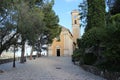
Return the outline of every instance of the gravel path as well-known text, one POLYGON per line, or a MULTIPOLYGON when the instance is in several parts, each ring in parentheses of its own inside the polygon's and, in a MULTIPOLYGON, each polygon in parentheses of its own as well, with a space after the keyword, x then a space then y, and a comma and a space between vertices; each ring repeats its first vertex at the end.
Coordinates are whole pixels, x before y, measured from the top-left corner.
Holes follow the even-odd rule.
POLYGON ((16 64, 16 68, 12 68, 12 63, 9 63, 0 65, 0 69, 4 70, 4 73, 0 73, 0 80, 106 80, 98 76, 92 74, 83 70, 81 67, 74 65, 73 64, 70 57, 42 57, 34 60, 30 60, 32 61, 27 60, 27 62, 23 64, 20 64, 18 61, 16 64))

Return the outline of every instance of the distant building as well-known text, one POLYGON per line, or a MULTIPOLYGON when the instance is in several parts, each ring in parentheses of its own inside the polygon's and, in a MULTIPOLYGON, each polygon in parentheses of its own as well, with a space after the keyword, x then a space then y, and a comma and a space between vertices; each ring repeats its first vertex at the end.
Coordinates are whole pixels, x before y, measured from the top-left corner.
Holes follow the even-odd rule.
POLYGON ((73 54, 73 50, 78 46, 76 46, 77 42, 77 38, 80 38, 80 25, 79 20, 80 22, 79 18, 80 19, 79 15, 79 11, 78 10, 74 10, 71 12, 72 20, 72 34, 67 28, 63 27, 62 26, 61 34, 60 32, 59 38, 54 38, 52 44, 49 45, 48 52, 48 56, 71 56, 73 54))
POLYGON ((5 52, 7 51, 3 51, 3 52, 0 57, 0 59, 2 59, 13 58, 13 52, 9 51, 5 52))

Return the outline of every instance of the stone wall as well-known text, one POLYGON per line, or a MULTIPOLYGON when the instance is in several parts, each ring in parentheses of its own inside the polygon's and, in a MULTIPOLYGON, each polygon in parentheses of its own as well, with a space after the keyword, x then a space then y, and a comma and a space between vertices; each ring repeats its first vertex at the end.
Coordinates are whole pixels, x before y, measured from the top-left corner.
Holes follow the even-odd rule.
MULTIPOLYGON (((7 62, 12 62, 13 60, 13 58, 10 58, 6 59, 0 59, 0 64, 9 63, 7 62)), ((20 58, 19 57, 14 60, 18 61, 20 58)))
POLYGON ((7 59, 0 59, 0 64, 9 63, 7 62, 12 62, 14 60, 11 58, 7 59))
POLYGON ((120 80, 120 72, 111 72, 99 70, 99 69, 93 66, 85 65, 80 66, 85 70, 92 73, 96 75, 98 75, 107 79, 108 80, 120 80))

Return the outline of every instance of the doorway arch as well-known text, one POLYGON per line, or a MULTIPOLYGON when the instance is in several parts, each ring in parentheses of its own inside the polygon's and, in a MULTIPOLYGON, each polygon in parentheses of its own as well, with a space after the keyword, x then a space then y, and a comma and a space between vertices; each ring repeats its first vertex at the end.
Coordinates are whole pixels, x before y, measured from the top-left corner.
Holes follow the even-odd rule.
POLYGON ((56 49, 56 56, 59 57, 61 56, 61 53, 60 46, 57 46, 56 49))
POLYGON ((57 49, 56 52, 57 57, 60 57, 60 49, 57 49))

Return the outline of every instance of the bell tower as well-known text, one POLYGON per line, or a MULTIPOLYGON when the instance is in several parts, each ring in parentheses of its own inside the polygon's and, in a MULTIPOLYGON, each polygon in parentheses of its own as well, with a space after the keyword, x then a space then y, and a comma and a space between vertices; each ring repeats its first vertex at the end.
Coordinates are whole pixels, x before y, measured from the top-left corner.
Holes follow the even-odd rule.
POLYGON ((73 40, 77 45, 77 39, 80 38, 80 21, 79 23, 80 19, 80 15, 78 10, 74 10, 71 12, 72 20, 72 32, 73 36, 73 40))

